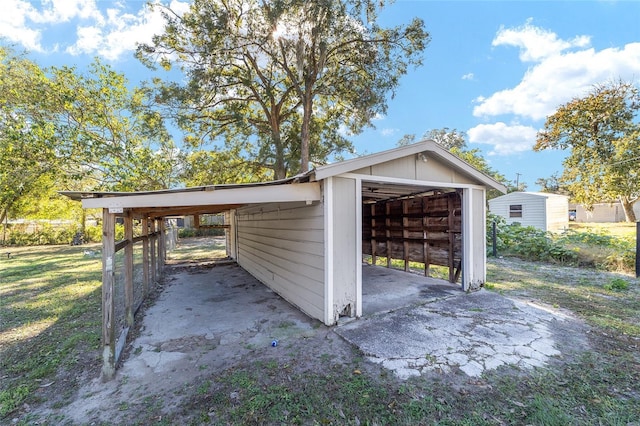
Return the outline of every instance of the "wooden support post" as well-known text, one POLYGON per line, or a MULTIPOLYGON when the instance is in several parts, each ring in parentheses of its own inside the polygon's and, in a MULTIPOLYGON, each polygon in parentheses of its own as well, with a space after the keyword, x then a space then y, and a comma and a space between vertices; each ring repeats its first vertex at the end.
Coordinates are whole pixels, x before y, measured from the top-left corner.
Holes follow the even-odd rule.
POLYGON ((455 282, 455 248, 454 217, 454 207, 453 198, 449 195, 447 199, 448 213, 448 238, 449 254, 448 258, 449 276, 449 282, 455 282))
POLYGON ((153 219, 149 222, 151 234, 150 243, 150 263, 151 279, 154 284, 157 283, 157 242, 156 225, 156 221, 157 220, 153 219))
POLYGON ((428 238, 429 237, 428 226, 428 218, 427 214, 428 210, 428 201, 427 197, 422 197, 422 215, 423 237, 423 253, 424 271, 424 275, 429 278, 430 274, 430 262, 428 238))
POLYGON ((408 226, 409 228, 408 207, 408 200, 402 200, 402 223, 403 245, 404 269, 405 273, 409 271, 410 256, 409 249, 409 233, 408 226))
POLYGON ((377 261, 376 244, 377 246, 376 239, 376 220, 375 216, 376 212, 376 203, 371 204, 371 245, 372 261, 372 265, 376 265, 377 261))
POLYGON ((166 232, 164 220, 162 217, 159 221, 159 230, 160 234, 159 239, 159 258, 160 272, 162 275, 162 271, 165 264, 167 252, 166 232))
POLYGON ((391 225, 390 210, 391 207, 388 201, 385 204, 385 215, 386 241, 387 268, 391 268, 391 252, 392 254, 391 245, 391 233, 390 229, 391 225))
POLYGON ((102 256, 102 335, 103 355, 102 378, 103 381, 111 380, 115 374, 115 352, 116 348, 115 319, 114 289, 115 281, 115 215, 110 213, 106 207, 103 211, 102 256))
POLYGON ((147 299, 146 298, 149 292, 150 270, 150 261, 149 238, 149 222, 146 216, 141 219, 143 243, 142 268, 143 266, 143 299, 147 299))
POLYGON ((197 231, 200 227, 200 218, 199 214, 196 214, 193 216, 194 220, 194 227, 197 231))
POLYGON ((636 223, 636 278, 640 277, 640 221, 639 221, 637 222, 636 223))
POLYGON ((124 217, 125 239, 127 243, 124 249, 125 250, 124 257, 124 279, 124 290, 125 318, 126 324, 129 328, 133 325, 134 313, 134 295, 133 272, 134 265, 133 252, 133 222, 131 210, 127 210, 124 217))

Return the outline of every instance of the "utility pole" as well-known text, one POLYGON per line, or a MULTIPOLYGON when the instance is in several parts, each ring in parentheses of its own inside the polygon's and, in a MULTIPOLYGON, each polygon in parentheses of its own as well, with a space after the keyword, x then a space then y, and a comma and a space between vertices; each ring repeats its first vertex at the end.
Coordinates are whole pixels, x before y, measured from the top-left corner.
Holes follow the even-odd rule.
POLYGON ((521 175, 521 173, 516 173, 516 191, 517 191, 521 190, 519 188, 519 178, 521 175))

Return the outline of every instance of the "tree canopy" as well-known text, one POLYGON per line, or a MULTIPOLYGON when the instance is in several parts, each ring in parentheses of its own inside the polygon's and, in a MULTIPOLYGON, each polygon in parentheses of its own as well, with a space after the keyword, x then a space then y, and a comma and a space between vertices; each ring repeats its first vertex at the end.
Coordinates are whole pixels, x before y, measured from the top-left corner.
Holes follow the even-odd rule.
POLYGON ((142 91, 130 89, 124 77, 96 60, 85 74, 72 67, 66 67, 43 69, 23 54, 17 54, 7 47, 0 47, 0 222, 11 212, 24 214, 29 205, 36 204, 39 192, 44 197, 50 197, 50 188, 93 190, 130 190, 167 188, 176 184, 180 152, 175 149, 159 115, 149 108, 142 91))
POLYGON ((630 82, 614 81, 594 87, 590 93, 583 97, 576 98, 558 108, 554 114, 548 117, 543 130, 538 133, 534 150, 551 149, 567 149, 571 151, 564 161, 564 170, 559 179, 560 184, 569 191, 575 202, 583 204, 588 207, 596 203, 620 201, 624 209, 627 221, 636 221, 632 205, 640 199, 640 126, 637 120, 637 115, 640 108, 640 96, 637 88, 630 82))
POLYGON ((186 82, 156 80, 157 97, 188 136, 187 140, 196 145, 224 140, 227 149, 236 152, 272 171, 276 179, 307 170, 309 162, 324 163, 330 155, 353 149, 345 134, 354 134, 371 125, 375 116, 386 112, 388 96, 393 94, 408 67, 421 64, 421 54, 430 39, 422 21, 417 18, 407 25, 383 29, 377 22, 377 14, 386 2, 369 0, 323 0, 311 2, 302 0, 195 0, 182 16, 167 6, 159 5, 167 22, 163 34, 155 36, 151 44, 138 46, 137 56, 148 66, 162 65, 166 69, 177 67, 185 74, 186 82))

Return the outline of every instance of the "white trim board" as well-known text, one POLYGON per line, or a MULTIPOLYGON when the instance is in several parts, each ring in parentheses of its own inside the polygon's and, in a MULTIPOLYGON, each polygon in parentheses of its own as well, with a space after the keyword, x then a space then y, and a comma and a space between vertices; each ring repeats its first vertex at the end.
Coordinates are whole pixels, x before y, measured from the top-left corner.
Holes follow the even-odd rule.
POLYGON ((225 188, 208 191, 195 191, 133 195, 93 198, 86 198, 81 201, 84 208, 129 208, 152 207, 171 207, 234 204, 248 204, 278 202, 294 202, 299 201, 308 202, 319 201, 321 197, 320 184, 316 182, 266 186, 257 186, 238 188, 225 188))

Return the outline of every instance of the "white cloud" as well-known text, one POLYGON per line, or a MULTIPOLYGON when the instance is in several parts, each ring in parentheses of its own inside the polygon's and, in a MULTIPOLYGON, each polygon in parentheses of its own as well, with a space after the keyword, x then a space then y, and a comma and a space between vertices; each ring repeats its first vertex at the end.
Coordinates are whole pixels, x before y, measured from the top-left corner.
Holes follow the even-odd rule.
POLYGON ((30 28, 25 24, 28 17, 36 13, 32 6, 28 2, 20 0, 5 0, 3 3, 3 11, 0 15, 0 37, 4 37, 11 42, 20 44, 27 49, 34 51, 42 51, 43 49, 40 43, 41 38, 41 34, 39 30, 30 28))
POLYGON ((385 128, 380 131, 381 135, 386 137, 395 135, 399 130, 400 129, 394 128, 385 128))
MULTIPOLYGON (((3 12, 0 16, 0 36, 29 50, 39 52, 56 51, 60 43, 67 53, 75 55, 85 54, 90 55, 99 55, 111 60, 115 60, 127 52, 135 50, 136 44, 150 42, 153 35, 162 32, 164 22, 158 10, 153 10, 143 2, 96 2, 96 0, 44 0, 37 2, 22 0, 3 0, 3 12), (75 27, 75 34, 70 39, 47 46, 43 40, 43 32, 48 30, 68 32, 68 25, 75 27), (125 10, 133 5, 140 8, 137 12, 131 13, 125 10)), ((171 0, 170 7, 179 14, 189 9, 189 2, 185 1, 171 0)))
POLYGON ((583 48, 589 46, 590 40, 590 36, 577 36, 571 40, 560 40, 556 33, 531 25, 532 19, 530 18, 523 26, 511 29, 501 28, 498 32, 492 43, 493 46, 499 46, 504 45, 520 47, 520 59, 524 62, 532 61, 537 62, 548 57, 557 55, 566 50, 574 47, 583 48))
POLYGON ((474 77, 474 73, 468 73, 462 76, 463 81, 464 80, 473 80, 475 76, 474 77))
POLYGON ((489 154, 492 155, 506 155, 530 150, 535 143, 537 131, 535 128, 517 124, 509 125, 501 122, 490 124, 481 124, 468 130, 467 134, 471 143, 487 144, 493 147, 489 154))
POLYGON ((513 114, 535 120, 540 120, 553 113, 557 107, 575 97, 584 95, 597 84, 616 79, 633 80, 640 72, 640 42, 630 43, 621 48, 609 48, 598 51, 592 48, 583 48, 589 44, 587 36, 579 36, 570 41, 564 41, 557 38, 556 34, 534 27, 528 24, 517 29, 501 30, 494 41, 494 45, 512 45, 521 47, 520 60, 537 61, 535 65, 529 68, 517 86, 497 92, 489 96, 481 96, 475 99, 476 105, 473 111, 473 116, 496 116, 504 114, 513 114), (570 48, 582 48, 574 51, 565 51, 570 48))

